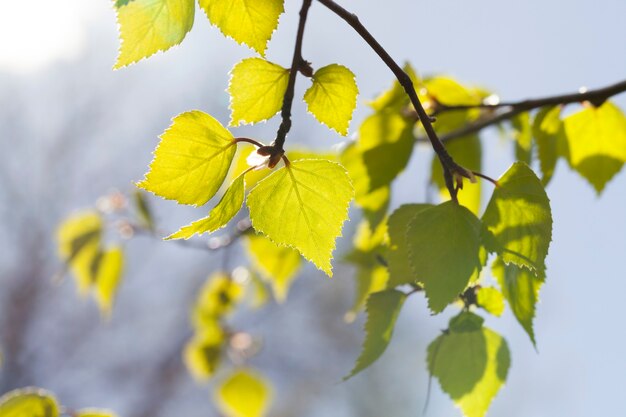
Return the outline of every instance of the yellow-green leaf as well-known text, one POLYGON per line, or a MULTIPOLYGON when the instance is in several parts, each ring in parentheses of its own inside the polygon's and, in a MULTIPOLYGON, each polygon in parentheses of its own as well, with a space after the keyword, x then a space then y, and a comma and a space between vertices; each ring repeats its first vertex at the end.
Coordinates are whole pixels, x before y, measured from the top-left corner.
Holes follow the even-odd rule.
POLYGON ((562 148, 565 141, 565 134, 563 124, 560 119, 561 109, 560 105, 552 107, 545 107, 539 110, 533 122, 532 130, 537 146, 537 153, 542 173, 542 184, 547 185, 552 178, 560 152, 559 149, 562 148))
POLYGON ((564 119, 564 124, 569 152, 568 160, 570 165, 593 185, 598 194, 603 190, 605 186, 621 169, 626 159, 626 117, 619 108, 610 102, 606 102, 598 108, 589 107, 564 119))
POLYGON ((60 416, 59 405, 54 395, 47 391, 37 388, 25 388, 11 391, 0 397, 0 416, 5 417, 56 417, 60 416))
POLYGON ((484 224, 493 238, 488 244, 489 250, 499 253, 505 263, 512 263, 529 268, 535 271, 543 271, 545 267, 545 262, 552 236, 552 218, 549 200, 541 182, 530 168, 524 162, 517 162, 498 180, 499 184, 496 188, 482 218, 484 224))
POLYGON ((226 191, 217 205, 211 211, 208 216, 193 222, 189 225, 183 227, 178 231, 166 238, 166 240, 173 239, 188 239, 197 234, 211 233, 225 226, 240 210, 244 200, 245 188, 244 174, 236 178, 226 191))
POLYGON ((219 28, 224 35, 230 37, 240 44, 245 44, 264 56, 267 44, 278 25, 279 17, 284 11, 284 0, 231 0, 227 1, 221 0, 199 0, 199 4, 206 14, 210 22, 219 28))
POLYGON ((495 288, 491 287, 481 287, 476 294, 478 306, 482 308, 489 313, 499 317, 503 313, 504 309, 504 301, 503 294, 495 288))
POLYGON ((175 45, 179 44, 190 30, 194 21, 195 5, 193 0, 134 0, 124 5, 116 7, 117 17, 119 27, 121 44, 118 57, 114 68, 120 68, 150 56, 159 51, 164 51, 175 45))
POLYGON ((241 284, 234 282, 228 275, 218 272, 210 276, 205 283, 201 290, 192 313, 192 320, 196 329, 202 329, 207 323, 210 327, 217 319, 232 312, 237 304, 241 299, 244 293, 241 284))
POLYGON ((198 381, 205 381, 212 377, 215 373, 220 364, 226 338, 223 330, 217 321, 212 321, 206 323, 186 345, 183 352, 183 360, 190 374, 198 381))
POLYGON ((123 249, 119 246, 114 246, 104 251, 100 260, 95 282, 95 297, 101 312, 106 317, 110 316, 115 297, 122 277, 124 258, 123 249))
POLYGON ((215 394, 216 400, 221 412, 227 417, 265 417, 272 400, 272 391, 271 387, 267 381, 255 372, 248 370, 242 369, 234 372, 217 387, 215 394))
POLYGON ((154 159, 144 180, 136 184, 140 187, 166 199, 175 200, 182 204, 202 205, 215 195, 225 179, 236 150, 236 146, 232 134, 215 119, 209 115, 200 111, 190 111, 174 117, 172 125, 161 135, 161 141, 154 153, 154 159))
POLYGON ((387 290, 370 294, 366 304, 367 320, 365 324, 365 328, 366 336, 363 344, 363 348, 354 368, 348 376, 343 379, 348 379, 369 366, 377 360, 385 351, 391 339, 396 322, 403 304, 406 298, 406 294, 402 292, 394 290, 387 290))
POLYGON ((289 289, 301 265, 301 256, 297 251, 291 248, 277 245, 269 239, 261 235, 254 235, 250 234, 246 236, 247 250, 254 266, 261 274, 265 281, 269 282, 275 299, 280 303, 286 299, 289 289))
POLYGON ((341 65, 336 64, 332 64, 319 69, 315 72, 312 78, 313 82, 311 86, 304 95, 304 99, 308 106, 308 111, 313 114, 318 121, 326 125, 330 128, 345 136, 348 132, 348 128, 357 102, 358 90, 354 74, 347 68, 341 65))
POLYGON ((65 220, 59 227, 57 231, 58 251, 60 256, 69 266, 75 278, 80 293, 85 295, 95 279, 95 273, 92 267, 94 261, 98 256, 103 225, 101 216, 96 211, 86 211, 74 215, 65 220))
POLYGON ((84 409, 80 409, 72 415, 75 417, 118 417, 118 415, 112 411, 103 409, 88 408, 84 409))
MULTIPOLYGON (((378 111, 385 109, 393 109, 400 112, 402 109, 410 104, 409 97, 404 89, 397 80, 394 80, 392 87, 378 95, 376 98, 368 103, 372 108, 378 111)), ((418 86, 423 83, 417 73, 410 63, 406 63, 403 68, 404 72, 408 74, 414 85, 418 86)))
POLYGON ((332 276, 331 260, 336 238, 340 236, 343 223, 348 218, 348 208, 354 192, 349 176, 342 166, 329 160, 297 160, 276 171, 256 185, 248 195, 247 202, 253 227, 279 245, 294 247, 307 259, 315 264, 321 270, 332 276))
POLYGON ((230 95, 231 126, 237 126, 243 123, 254 123, 266 120, 275 115, 281 108, 289 77, 289 70, 261 58, 249 58, 241 61, 232 69, 228 91, 230 95))
POLYGON ((464 312, 451 319, 449 329, 437 338, 429 345, 427 362, 430 374, 438 379, 443 391, 446 392, 467 417, 484 417, 493 399, 505 382, 510 364, 510 353, 505 339, 493 331, 482 326, 483 319, 469 312, 464 312))
POLYGON ((451 201, 418 212, 409 223, 407 239, 409 260, 418 281, 423 284, 429 307, 435 313, 440 312, 462 292, 476 271, 482 269, 482 263, 480 258, 481 238, 481 225, 479 219, 466 208, 451 201))
POLYGON ((373 264, 369 265, 363 264, 357 264, 357 269, 355 277, 355 295, 353 304, 349 311, 344 316, 345 322, 351 322, 355 320, 358 314, 365 305, 370 294, 382 291, 386 288, 389 277, 388 271, 386 267, 380 264, 373 264))
POLYGON ((513 129, 513 137, 515 141, 515 156, 516 160, 525 162, 530 165, 532 157, 532 144, 533 146, 532 137, 532 129, 529 112, 524 112, 511 119, 511 125, 513 129))

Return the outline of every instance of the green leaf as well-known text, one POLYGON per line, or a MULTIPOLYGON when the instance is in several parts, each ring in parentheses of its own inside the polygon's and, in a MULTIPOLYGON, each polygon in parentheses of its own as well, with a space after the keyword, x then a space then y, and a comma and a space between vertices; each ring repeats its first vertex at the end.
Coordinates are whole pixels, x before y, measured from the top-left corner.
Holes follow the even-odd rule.
POLYGON ((499 253, 505 263, 513 263, 539 272, 545 270, 545 261, 548 251, 552 233, 552 218, 549 200, 541 182, 530 168, 524 162, 517 162, 498 180, 499 186, 497 186, 482 218, 484 224, 493 238, 489 243, 489 250, 499 253))
POLYGON ((503 294, 516 318, 529 336, 533 344, 536 345, 533 324, 536 305, 539 299, 539 291, 544 282, 544 275, 536 275, 526 269, 517 266, 513 264, 507 265, 498 257, 492 266, 492 270, 493 274, 497 279, 503 294))
POLYGON ((166 240, 173 239, 188 239, 197 234, 211 233, 225 226, 240 210, 244 201, 245 191, 245 187, 244 174, 236 178, 226 191, 217 205, 211 211, 208 216, 193 222, 189 225, 183 227, 178 231, 171 235, 165 238, 166 240))
MULTIPOLYGON (((477 134, 468 136, 461 137, 446 143, 446 148, 448 152, 458 164, 473 171, 482 171, 482 148, 480 139, 477 134)), ((457 196, 460 204, 466 207, 475 214, 478 215, 481 205, 481 182, 472 183, 469 181, 465 181, 457 196)), ((449 200, 450 196, 445 183, 442 166, 439 158, 435 155, 433 158, 431 166, 431 182, 437 186, 440 196, 443 201, 449 200)))
POLYGON ((410 254, 409 252, 407 230, 409 224, 419 212, 434 207, 428 204, 409 204, 402 206, 393 212, 388 221, 389 246, 387 252, 387 258, 389 274, 389 287, 392 288, 400 285, 414 283, 417 281, 417 277, 409 261, 410 254))
POLYGON ((204 204, 215 195, 225 179, 236 149, 232 134, 211 116, 200 111, 190 111, 174 117, 172 125, 161 135, 161 141, 154 153, 155 157, 144 180, 138 183, 138 187, 142 188, 166 199, 176 200, 180 203, 199 206, 204 204))
POLYGON ((92 265, 98 255, 99 251, 103 225, 101 216, 96 211, 85 211, 74 215, 63 221, 57 231, 58 250, 60 258, 64 260, 68 265, 73 273, 80 293, 85 295, 95 280, 95 276, 92 265))
POLYGON ((54 395, 47 391, 37 388, 25 388, 11 391, 0 397, 0 416, 5 417, 60 417, 59 405, 54 395))
POLYGON ((564 125, 567 138, 569 153, 568 161, 571 166, 592 184, 599 195, 605 186, 621 169, 626 159, 626 117, 619 108, 610 102, 606 102, 598 108, 589 107, 564 119, 564 125))
POLYGON ((314 115, 317 120, 342 135, 347 135, 350 122, 357 102, 358 88, 355 80, 355 76, 349 69, 344 66, 336 64, 332 64, 319 69, 315 72, 312 78, 313 83, 304 95, 304 99, 308 106, 308 111, 314 115))
POLYGON ((226 36, 230 37, 238 43, 243 43, 264 56, 267 44, 278 25, 279 17, 284 11, 284 0, 258 0, 254 1, 238 0, 227 1, 221 0, 199 0, 199 4, 206 14, 210 22, 217 27, 226 36))
POLYGON ((367 300, 366 310, 367 314, 367 320, 365 326, 366 337, 363 344, 363 348, 354 368, 351 372, 344 380, 350 378, 369 366, 377 360, 385 351, 391 339, 396 321, 406 297, 405 293, 394 290, 387 290, 371 294, 367 300))
POLYGON ((504 309, 504 301, 503 294, 495 288, 491 287, 481 287, 477 292, 477 300, 478 306, 482 308, 489 313, 499 317, 503 313, 504 309))
POLYGON ((502 386, 506 379, 510 365, 510 353, 505 339, 490 329, 482 327, 482 318, 468 312, 463 312, 451 320, 449 329, 437 338, 429 345, 427 362, 430 374, 438 379, 441 387, 462 410, 464 415, 468 417, 482 417, 486 414, 491 402, 502 386))
POLYGON ((241 61, 232 69, 228 92, 230 94, 231 126, 237 126, 243 123, 254 123, 266 120, 272 117, 281 109, 289 77, 289 70, 261 58, 249 58, 241 61))
POLYGON ((120 68, 150 56, 159 51, 164 51, 180 43, 191 29, 194 21, 195 5, 193 0, 134 0, 130 2, 125 2, 124 6, 117 5, 116 10, 119 27, 121 44, 118 57, 114 68, 120 68))
POLYGON ((532 130, 537 146, 537 152, 542 174, 542 183, 547 186, 553 175, 559 155, 559 148, 562 147, 566 139, 562 121, 560 120, 561 106, 555 106, 553 107, 545 107, 539 110, 534 120, 532 130))
POLYGON ((511 119, 511 123, 513 130, 513 137, 515 141, 515 156, 516 160, 525 162, 530 165, 532 157, 532 130, 529 112, 523 112, 511 119))
POLYGON ((359 313, 365 305, 368 298, 371 294, 384 290, 387 285, 389 274, 385 266, 378 264, 364 265, 366 264, 357 264, 357 271, 355 277, 355 296, 353 304, 349 311, 345 314, 344 319, 347 322, 353 322, 359 313))
POLYGON ((348 208, 354 192, 349 176, 342 166, 331 161, 310 159, 295 161, 276 171, 256 185, 250 192, 247 198, 251 221, 255 230, 264 234, 277 244, 295 248, 308 260, 312 262, 321 270, 332 276, 331 261, 336 239, 341 233, 342 226, 348 215, 348 208))
POLYGON ((198 381, 205 381, 209 379, 214 375, 220 364, 226 341, 226 336, 223 330, 217 321, 205 322, 204 327, 197 332, 194 336, 185 346, 183 353, 183 360, 190 374, 198 381))
POLYGON ((242 286, 238 283, 234 282, 229 275, 219 272, 210 276, 205 283, 200 292, 192 313, 192 320, 196 329, 201 329, 207 325, 211 327, 216 320, 232 312, 237 304, 242 298, 244 294, 242 286))
POLYGON ((409 223, 407 239, 409 260, 417 280, 423 284, 430 309, 436 313, 440 312, 462 292, 469 282, 473 274, 482 267, 479 255, 481 246, 481 224, 477 217, 466 208, 453 202, 447 202, 440 205, 419 211, 409 223))
POLYGON ((87 408, 85 409, 81 409, 71 415, 75 417, 118 417, 117 414, 112 411, 108 410, 91 408, 87 408))
POLYGON ((271 285, 272 291, 276 300, 281 303, 286 299, 289 289, 301 265, 301 256, 297 251, 291 248, 277 245, 269 239, 261 235, 254 235, 250 234, 246 236, 246 248, 254 266, 261 274, 264 279, 271 285))
POLYGON ((114 301, 122 276, 124 260, 124 254, 121 246, 114 246, 104 251, 100 260, 95 281, 95 297, 101 312, 105 317, 109 317, 111 312, 114 301))
POLYGON ((215 395, 220 411, 227 417, 262 417, 266 415, 272 400, 272 389, 266 380, 256 373, 249 370, 240 369, 234 372, 225 380, 221 384, 216 390, 215 395))

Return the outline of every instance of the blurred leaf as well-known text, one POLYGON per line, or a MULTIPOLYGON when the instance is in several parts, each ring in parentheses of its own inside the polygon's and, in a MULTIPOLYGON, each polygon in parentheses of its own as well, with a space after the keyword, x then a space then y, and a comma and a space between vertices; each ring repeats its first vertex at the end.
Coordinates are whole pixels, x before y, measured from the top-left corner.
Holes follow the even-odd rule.
POLYGON ((367 320, 365 326, 366 337, 363 344, 363 348, 354 368, 351 372, 345 379, 350 378, 369 366, 379 358, 385 351, 391 339, 396 321, 406 297, 405 293, 394 290, 388 290, 384 291, 372 293, 367 300, 366 310, 367 314, 367 320))
POLYGON ((216 320, 211 322, 207 322, 203 328, 197 332, 195 336, 186 345, 183 352, 183 360, 190 374, 198 381, 205 381, 212 377, 220 364, 226 340, 226 336, 216 320))
POLYGON ((483 319, 469 312, 464 312, 451 319, 449 329, 433 341, 428 348, 428 357, 427 361, 430 374, 438 379, 441 387, 462 410, 466 417, 484 417, 493 399, 505 382, 510 364, 510 353, 506 342, 501 336, 489 329, 482 327, 483 319))
POLYGON ((265 417, 272 400, 272 392, 271 387, 266 380, 259 375, 249 370, 245 370, 241 369, 234 372, 218 386, 215 395, 220 410, 227 417, 265 417))
POLYGON ((217 272, 210 276, 203 286, 201 290, 195 305, 192 316, 192 321, 197 329, 202 329, 207 323, 210 327, 216 319, 231 313, 243 296, 243 289, 241 285, 231 280, 229 276, 221 272, 217 272))
POLYGON ((230 37, 238 43, 246 44, 264 57, 267 44, 278 25, 279 16, 284 12, 284 0, 267 0, 250 2, 242 1, 237 2, 218 0, 199 0, 199 4, 206 14, 210 22, 217 27, 226 36, 230 37))
POLYGON ((292 282, 301 266, 301 256, 297 251, 291 248, 282 246, 278 246, 269 239, 261 235, 248 234, 246 237, 246 245, 249 256, 256 270, 260 272, 265 281, 270 283, 275 299, 280 303, 286 300, 287 295, 292 282))
POLYGON ((489 243, 491 252, 496 251, 505 263, 512 263, 529 268, 539 273, 545 269, 545 260, 551 240, 552 232, 552 218, 549 200, 541 182, 530 168, 524 162, 515 162, 498 181, 499 185, 495 190, 482 218, 484 224, 493 238, 489 243))
POLYGON ((304 99, 308 107, 308 111, 314 115, 317 120, 342 135, 347 135, 350 122, 357 102, 358 88, 355 80, 355 76, 349 69, 344 66, 336 64, 332 64, 319 69, 313 74, 311 87, 305 92, 304 99))
POLYGON ((59 405, 54 395, 49 392, 42 389, 29 387, 29 388, 18 389, 11 391, 0 397, 0 416, 5 417, 60 417, 59 405))
POLYGON ((559 147, 562 147, 566 139, 563 124, 560 119, 561 109, 559 105, 552 107, 545 107, 539 110, 534 120, 532 130, 537 145, 538 157, 542 173, 542 184, 547 185, 551 179, 553 175, 559 155, 559 147))
MULTIPOLYGON (((379 95, 373 100, 368 103, 372 108, 378 111, 385 109, 394 109, 399 111, 410 104, 409 98, 404 89, 397 80, 394 80, 392 87, 379 95)), ((416 72, 410 63, 406 63, 402 69, 408 74, 414 85, 418 86, 421 84, 421 80, 416 72)))
POLYGON ((166 240, 173 239, 188 239, 197 234, 211 233, 227 225, 230 220, 240 211, 244 200, 245 188, 244 174, 236 178, 226 191, 217 205, 211 211, 208 216, 193 222, 189 225, 183 227, 178 231, 171 235, 165 238, 166 240))
POLYGON ((352 322, 365 305, 370 294, 384 290, 387 285, 389 274, 386 267, 377 263, 370 266, 361 265, 357 264, 357 271, 355 277, 355 298, 352 306, 344 317, 346 322, 352 322))
POLYGON ((525 269, 512 264, 506 265, 499 256, 492 266, 492 270, 493 274, 497 279, 503 294, 517 320, 522 326, 529 336, 533 344, 536 345, 533 324, 535 313, 536 305, 539 299, 539 291, 544 282, 544 278, 543 274, 537 275, 525 269))
POLYGON ((124 260, 124 255, 122 247, 118 246, 114 246, 104 251, 102 256, 96 276, 95 285, 95 294, 98 305, 102 314, 106 317, 110 316, 113 304, 122 276, 124 260))
POLYGON ((435 313, 441 312, 448 304, 455 300, 466 287, 475 271, 482 268, 481 261, 479 255, 481 247, 481 224, 479 219, 466 208, 451 201, 419 211, 408 224, 407 242, 408 246, 409 260, 417 280, 423 284, 429 307, 435 313))
POLYGON ((232 69, 228 92, 230 94, 231 126, 237 126, 243 123, 254 123, 266 120, 272 117, 281 109, 289 77, 289 70, 278 65, 261 58, 248 58, 241 61, 232 69))
POLYGON ((142 226, 151 232, 155 232, 155 226, 153 214, 149 204, 144 193, 139 190, 135 190, 133 194, 133 199, 138 218, 142 226))
POLYGON ((607 101, 600 108, 589 107, 564 119, 564 126, 567 138, 569 153, 568 161, 571 166, 592 184, 599 195, 605 186, 621 169, 626 159, 626 117, 619 108, 612 103, 607 101))
POLYGON ((511 123, 513 130, 513 137, 515 141, 515 157, 517 161, 522 161, 527 164, 531 164, 532 154, 532 130, 529 112, 523 112, 511 119, 511 123))
POLYGON ((119 417, 113 411, 101 409, 87 408, 79 410, 73 414, 73 417, 119 417))
POLYGON ((120 68, 150 56, 159 51, 164 51, 175 45, 180 44, 193 25, 194 19, 195 5, 193 0, 134 0, 130 2, 126 1, 123 5, 116 4, 117 19, 119 26, 121 44, 118 57, 114 68, 120 68))
POLYGON ((251 284, 249 288, 252 292, 251 300, 250 304, 253 309, 258 309, 264 306, 268 301, 270 297, 268 288, 266 286, 264 281, 260 278, 258 274, 253 271, 249 271, 250 275, 251 284))
POLYGON ((332 276, 331 261, 336 239, 341 233, 342 226, 348 215, 348 208, 354 193, 349 176, 341 165, 327 160, 309 160, 295 161, 273 173, 255 186, 248 195, 247 202, 253 227, 279 245, 293 247, 328 275, 332 276))
MULTIPOLYGON (((468 136, 461 137, 446 143, 446 148, 448 152, 458 164, 470 170, 480 172, 482 171, 482 147, 480 139, 477 134, 468 136)), ((464 181, 462 189, 458 192, 458 199, 460 204, 466 207, 475 214, 478 215, 481 207, 481 179, 474 183, 468 181, 464 181)), ((437 186, 442 201, 450 200, 450 196, 444 180, 443 170, 439 158, 435 155, 433 158, 431 166, 431 182, 437 186)))
POLYGON ((478 306, 482 308, 491 314, 500 317, 504 310, 504 301, 503 294, 495 288, 491 287, 481 287, 477 292, 477 300, 478 306))
POLYGON ((174 117, 172 125, 161 135, 161 142, 154 152, 155 156, 143 181, 139 182, 137 186, 164 198, 176 200, 181 204, 202 205, 214 196, 224 181, 236 149, 232 134, 215 119, 208 114, 198 111, 190 111, 174 117))

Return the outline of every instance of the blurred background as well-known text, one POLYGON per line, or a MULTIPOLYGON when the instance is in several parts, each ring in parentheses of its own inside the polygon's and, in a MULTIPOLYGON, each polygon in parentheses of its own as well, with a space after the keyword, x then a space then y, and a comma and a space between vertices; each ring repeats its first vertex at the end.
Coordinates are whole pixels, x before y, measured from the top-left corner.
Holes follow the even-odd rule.
MULTIPOLYGON (((113 3, 105 0, 0 1, 0 321, 0 344, 5 361, 0 370, 0 393, 31 384, 52 390, 67 407, 97 406, 115 409, 121 417, 217 416, 208 388, 193 382, 180 359, 181 345, 191 333, 187 312, 207 274, 224 264, 223 253, 207 253, 141 236, 128 242, 125 278, 110 322, 101 322, 95 303, 77 298, 73 280, 55 284, 52 278, 62 267, 56 256, 55 227, 75 209, 93 206, 98 197, 112 190, 130 192, 146 170, 158 136, 176 113, 199 108, 228 123, 227 72, 237 61, 254 53, 221 36, 198 10, 194 27, 181 46, 125 69, 112 71, 118 45, 113 3)), ((626 174, 622 170, 598 198, 591 187, 561 162, 548 189, 553 208, 554 234, 548 261, 548 276, 535 321, 537 351, 508 310, 502 319, 488 319, 487 325, 506 336, 513 355, 507 384, 493 403, 489 416, 615 415, 622 405, 625 382, 623 308, 626 286, 623 263, 626 243, 626 174)), ((491 89, 507 101, 610 85, 626 76, 626 3, 622 0, 435 1, 407 0, 372 2, 345 0, 340 3, 354 11, 397 61, 410 60, 421 74, 443 73, 491 89)), ((454 309, 432 318, 422 296, 411 297, 401 314, 392 343, 377 364, 346 383, 337 383, 351 370, 362 339, 362 318, 349 325, 342 319, 353 298, 353 269, 337 263, 332 281, 308 265, 294 285, 285 305, 237 313, 235 326, 265 337, 264 351, 252 361, 276 386, 276 400, 270 416, 405 417, 421 415, 427 393, 426 346, 444 328, 454 309)), ((355 71, 361 94, 352 129, 366 116, 365 101, 392 84, 390 72, 349 28, 317 3, 312 6, 303 55, 317 67, 338 61, 355 71)), ((421 146, 393 189, 393 209, 403 203, 425 200, 432 150, 421 146)), ((289 142, 327 150, 343 139, 316 123, 298 103, 289 142)), ((286 12, 269 48, 268 59, 287 67, 291 60, 299 1, 286 0, 286 12)), ((484 172, 497 178, 512 162, 512 146, 491 130, 483 132, 484 172)), ((206 214, 204 209, 193 209, 151 199, 160 225, 170 231, 206 214)), ((435 383, 427 413, 429 417, 460 415, 435 383)), ((270 143, 279 122, 275 119, 259 126, 236 129, 239 136, 250 134, 270 143)), ((346 225, 338 253, 349 244, 358 214, 346 225)), ((245 261, 239 249, 233 247, 227 261, 230 269, 245 261)), ((626 110, 626 94, 613 100, 626 110)), ((298 83, 296 96, 304 94, 303 82, 298 83)))

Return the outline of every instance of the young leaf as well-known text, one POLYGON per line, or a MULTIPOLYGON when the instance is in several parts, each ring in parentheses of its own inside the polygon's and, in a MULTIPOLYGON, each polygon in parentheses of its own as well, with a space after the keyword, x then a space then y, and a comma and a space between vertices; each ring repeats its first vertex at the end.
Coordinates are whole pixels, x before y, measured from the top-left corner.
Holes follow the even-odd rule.
POLYGON ((409 261, 409 254, 407 230, 409 224, 415 217, 420 212, 434 206, 427 204, 409 204, 399 207, 389 218, 388 223, 389 245, 387 252, 387 258, 389 274, 389 288, 393 288, 400 285, 414 283, 417 281, 417 277, 409 261))
POLYGON ((284 0, 257 0, 253 1, 239 0, 226 1, 222 0, 199 0, 199 4, 206 14, 210 22, 219 28, 224 35, 230 37, 240 44, 246 44, 264 57, 267 44, 278 25, 279 16, 284 12, 284 0))
POLYGON ((264 234, 279 245, 290 246, 296 249, 307 259, 312 262, 321 270, 332 276, 331 261, 336 239, 341 233, 341 228, 348 215, 348 208, 354 192, 349 176, 341 165, 325 160, 311 160, 297 160, 276 171, 256 185, 250 192, 247 198, 251 221, 255 230, 264 234))
POLYGON ((505 263, 514 263, 541 273, 545 268, 545 259, 547 255, 552 233, 552 216, 548 198, 541 182, 530 168, 524 162, 516 162, 498 181, 499 185, 495 190, 482 218, 484 224, 493 238, 489 249, 498 253, 505 263))
POLYGON ((350 122, 357 102, 358 90, 354 74, 347 68, 341 65, 335 64, 331 64, 316 71, 312 78, 313 82, 311 86, 304 95, 304 99, 308 106, 308 111, 314 115, 317 120, 342 135, 347 135, 350 122))
POLYGON ((347 379, 355 375, 375 362, 385 351, 391 339, 396 322, 402 306, 406 298, 406 294, 402 292, 394 290, 387 290, 379 292, 372 293, 367 300, 366 308, 367 316, 365 327, 366 336, 363 344, 363 348, 354 368, 348 376, 343 379, 347 379))
POLYGON ((211 211, 208 216, 194 222, 189 225, 183 227, 178 231, 171 235, 165 238, 166 240, 173 239, 188 239, 197 234, 200 235, 204 233, 211 233, 225 226, 240 210, 244 200, 245 188, 244 174, 236 178, 226 191, 217 205, 211 211))
POLYGON ((272 391, 270 386, 264 378, 257 374, 249 370, 242 370, 234 371, 216 390, 215 396, 221 412, 227 417, 265 417, 272 400, 272 391))
POLYGON ((200 111, 190 111, 174 117, 172 125, 161 135, 161 141, 154 153, 154 159, 150 165, 150 169, 143 181, 139 182, 137 186, 164 198, 175 200, 181 204, 202 205, 215 195, 225 179, 236 149, 232 134, 211 116, 200 111))
POLYGON ((500 317, 504 310, 504 301, 503 294, 495 288, 491 287, 481 287, 476 293, 478 306, 491 314, 500 317))
POLYGON ((122 276, 124 258, 123 249, 119 246, 115 246, 104 251, 97 271, 95 282, 95 297, 101 312, 106 317, 110 316, 113 304, 122 276))
POLYGON ((612 179, 621 169, 626 159, 626 117, 617 106, 610 102, 606 102, 598 108, 589 107, 564 119, 564 125, 567 138, 569 153, 569 164, 592 184, 598 194, 602 192, 606 183, 612 179))
POLYGON ((215 373, 220 364, 226 340, 224 332, 217 321, 213 321, 206 323, 186 345, 183 352, 183 360, 190 374, 198 381, 205 381, 212 377, 215 373))
POLYGON ((436 313, 440 312, 462 292, 469 282, 473 274, 482 267, 479 255, 481 246, 481 227, 480 220, 466 208, 453 202, 446 203, 419 211, 409 223, 407 239, 409 260, 417 280, 423 284, 430 309, 436 313))
POLYGON ((286 298, 292 282, 301 265, 301 256, 297 251, 291 248, 277 245, 269 239, 261 235, 253 235, 251 234, 246 236, 247 248, 249 256, 256 269, 260 271, 264 280, 270 283, 274 297, 281 304, 286 298))
POLYGON ((466 417, 483 417, 486 413, 492 400, 505 382, 510 364, 510 353, 506 341, 498 334, 487 328, 482 327, 483 319, 469 312, 463 312, 451 320, 449 329, 437 338, 429 345, 427 362, 430 374, 438 379, 441 387, 462 410, 466 417))
POLYGON ((537 152, 542 174, 542 183, 547 186, 553 175, 559 155, 559 147, 565 140, 565 135, 562 121, 560 119, 561 109, 559 105, 552 107, 545 107, 539 110, 534 120, 532 129, 537 146, 537 152))
POLYGON ((5 417, 60 417, 59 405, 54 395, 47 391, 37 388, 26 388, 24 389, 18 389, 11 391, 0 397, 0 416, 5 417))
POLYGON ((254 123, 266 120, 275 115, 281 108, 289 77, 289 70, 261 58, 249 58, 241 61, 232 69, 228 92, 230 94, 231 126, 237 126, 243 123, 254 123))
POLYGON ((118 57, 114 68, 120 68, 148 57, 159 51, 164 51, 175 45, 179 44, 190 30, 194 21, 195 5, 193 0, 134 0, 121 5, 116 5, 117 18, 119 26, 121 44, 118 57))
POLYGON ((516 318, 529 336, 533 344, 536 345, 533 324, 535 313, 535 307, 539 299, 539 291, 544 282, 544 275, 536 275, 524 268, 521 268, 513 264, 506 265, 499 257, 494 262, 492 266, 492 272, 498 281, 503 294, 516 318))

